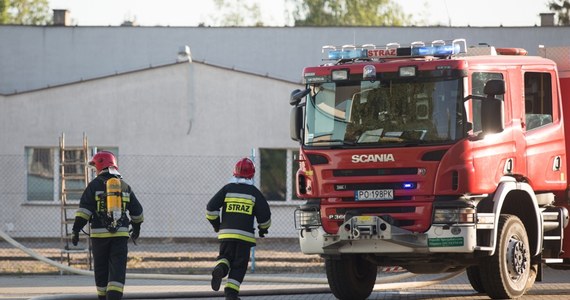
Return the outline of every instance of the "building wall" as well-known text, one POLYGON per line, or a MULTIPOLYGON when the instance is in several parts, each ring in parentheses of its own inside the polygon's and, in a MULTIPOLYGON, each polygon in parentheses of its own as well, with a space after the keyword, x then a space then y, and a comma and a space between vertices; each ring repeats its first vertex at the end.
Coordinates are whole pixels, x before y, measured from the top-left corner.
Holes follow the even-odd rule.
MULTIPOLYGON (((68 146, 79 146, 84 132, 91 146, 118 147, 120 170, 145 206, 145 237, 175 237, 202 236, 212 231, 205 217, 205 206, 210 197, 231 178, 233 165, 240 157, 250 156, 252 149, 267 148, 296 148, 297 144, 289 139, 289 111, 288 94, 299 85, 287 82, 198 63, 185 62, 40 90, 0 97, 0 121, 2 133, 0 137, 0 201, 5 208, 0 213, 1 226, 16 236, 60 236, 60 208, 56 202, 26 202, 26 161, 24 157, 25 147, 57 147, 59 138, 64 132, 68 146)), ((274 224, 272 232, 273 236, 294 236, 293 217, 294 204, 276 204, 274 206, 274 224)))
POLYGON ((196 63, 180 63, 167 66, 30 92, 2 97, 0 116, 2 128, 0 154, 22 154, 22 146, 42 146, 57 145, 57 139, 64 131, 72 144, 80 144, 82 133, 86 132, 92 145, 119 146, 121 154, 219 155, 248 154, 253 147, 289 147, 297 145, 289 139, 289 107, 288 98, 291 91, 300 85, 196 63))
POLYGON ((83 80, 175 62, 180 48, 185 45, 189 46, 193 60, 249 72, 293 82, 300 82, 302 67, 321 63, 321 46, 329 45, 362 44, 374 43, 381 46, 391 42, 406 44, 415 41, 430 41, 444 39, 465 38, 469 45, 485 43, 499 47, 525 47, 531 55, 535 54, 539 44, 550 46, 567 46, 568 27, 549 26, 545 27, 346 27, 261 27, 257 28, 181 27, 56 27, 0 26, 0 57, 7 58, 0 61, 0 94, 8 94, 83 80))

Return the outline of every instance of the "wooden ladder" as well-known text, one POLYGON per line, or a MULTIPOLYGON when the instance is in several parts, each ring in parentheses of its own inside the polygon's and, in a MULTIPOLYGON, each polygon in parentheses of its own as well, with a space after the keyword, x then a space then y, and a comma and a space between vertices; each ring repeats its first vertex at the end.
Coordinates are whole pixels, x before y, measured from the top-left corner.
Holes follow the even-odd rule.
POLYGON ((61 221, 61 248, 60 257, 61 263, 66 263, 70 266, 79 266, 84 269, 92 270, 92 263, 91 242, 89 237, 90 229, 89 223, 82 229, 88 234, 80 233, 80 239, 78 245, 74 246, 71 241, 73 224, 75 219, 75 213, 79 207, 79 200, 83 192, 90 180, 91 172, 88 167, 89 155, 89 149, 86 134, 83 134, 83 146, 68 147, 65 143, 65 135, 63 132, 59 140, 60 156, 60 187, 61 221))

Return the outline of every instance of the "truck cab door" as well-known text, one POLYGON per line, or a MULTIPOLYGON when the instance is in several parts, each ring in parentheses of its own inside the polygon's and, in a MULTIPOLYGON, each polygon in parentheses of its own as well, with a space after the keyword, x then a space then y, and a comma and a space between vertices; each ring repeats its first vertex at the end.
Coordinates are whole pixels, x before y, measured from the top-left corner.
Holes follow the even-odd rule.
MULTIPOLYGON (((502 71, 476 71, 471 74, 470 93, 474 97, 466 105, 472 109, 473 137, 471 141, 471 154, 473 165, 473 185, 470 190, 475 193, 491 193, 495 191, 499 182, 506 172, 516 172, 523 164, 517 157, 517 150, 520 144, 514 137, 512 127, 512 106, 508 101, 510 97, 507 84, 507 94, 498 94, 489 96, 484 92, 488 82, 493 80, 506 81, 506 72, 502 71), (500 105, 499 109, 503 113, 493 112, 490 117, 488 103, 483 103, 490 100, 482 98, 494 98, 493 102, 500 105), (499 122, 501 126, 493 124, 499 122), (495 118, 494 122, 489 118, 495 118)), ((522 152, 519 156, 522 162, 522 152)), ((491 108, 497 106, 491 104, 491 108)))
POLYGON ((526 143, 525 151, 527 170, 526 176, 535 191, 550 191, 565 188, 566 172, 565 142, 562 124, 560 120, 559 100, 556 86, 553 80, 556 76, 555 71, 535 71, 527 70, 523 72, 524 80, 524 112, 522 125, 526 143))

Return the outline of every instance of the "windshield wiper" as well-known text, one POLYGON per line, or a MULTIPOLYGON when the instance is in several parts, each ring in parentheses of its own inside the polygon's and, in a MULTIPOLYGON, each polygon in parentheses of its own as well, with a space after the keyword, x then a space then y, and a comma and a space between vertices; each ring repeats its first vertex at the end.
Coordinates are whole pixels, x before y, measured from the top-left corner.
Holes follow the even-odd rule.
MULTIPOLYGON (((321 140, 313 141, 307 144, 310 145, 325 143, 330 143, 328 144, 338 143, 342 144, 344 146, 351 146, 355 145, 355 143, 351 141, 348 141, 340 139, 334 139, 330 140, 321 140)), ((333 146, 337 146, 336 144, 334 145, 330 145, 333 146)))

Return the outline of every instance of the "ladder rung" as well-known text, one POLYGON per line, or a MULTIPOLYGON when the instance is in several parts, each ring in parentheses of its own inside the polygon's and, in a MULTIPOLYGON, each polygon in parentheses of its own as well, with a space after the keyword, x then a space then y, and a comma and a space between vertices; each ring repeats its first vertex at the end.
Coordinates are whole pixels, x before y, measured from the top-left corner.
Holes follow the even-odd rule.
POLYGON ((83 180, 85 179, 85 175, 83 174, 64 174, 64 176, 62 176, 62 179, 67 180, 83 180))
POLYGON ((79 203, 63 203, 62 206, 65 209, 78 209, 79 207, 79 203))
POLYGON ((85 147, 81 146, 64 146, 63 148, 59 148, 63 151, 76 151, 81 150, 81 151, 85 150, 85 147))
POLYGON ((69 198, 65 198, 67 199, 63 202, 62 203, 63 206, 68 206, 72 208, 75 206, 76 208, 80 201, 80 199, 76 198, 73 199, 69 198))
POLYGON ((82 157, 78 157, 74 156, 75 157, 63 157, 60 159, 60 163, 75 163, 73 162, 86 164, 89 162, 82 157))
POLYGON ((64 253, 85 253, 89 252, 89 249, 85 248, 71 248, 67 249, 62 249, 61 252, 64 253))
POLYGON ((84 191, 84 189, 79 189, 65 188, 63 191, 64 193, 69 194, 82 194, 84 191))
POLYGON ((62 161, 61 159, 59 166, 64 169, 68 171, 70 167, 76 168, 77 167, 84 168, 88 167, 88 163, 85 161, 81 159, 69 159, 67 160, 63 159, 62 161))
POLYGON ((81 161, 62 161, 59 166, 60 166, 60 169, 62 169, 69 173, 73 173, 68 170, 73 170, 80 169, 82 170, 90 166, 86 163, 81 161))

